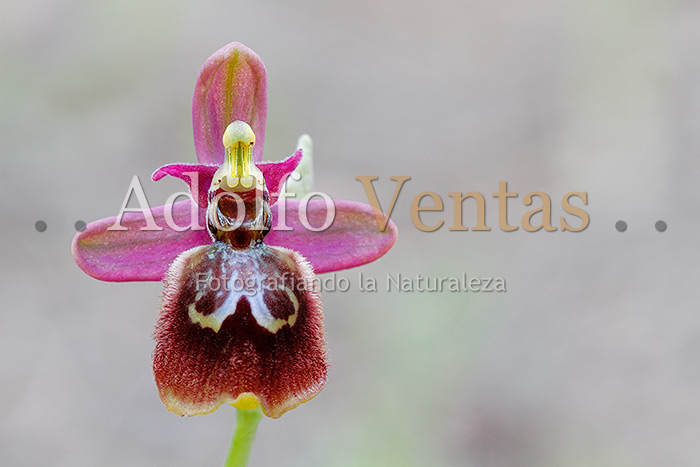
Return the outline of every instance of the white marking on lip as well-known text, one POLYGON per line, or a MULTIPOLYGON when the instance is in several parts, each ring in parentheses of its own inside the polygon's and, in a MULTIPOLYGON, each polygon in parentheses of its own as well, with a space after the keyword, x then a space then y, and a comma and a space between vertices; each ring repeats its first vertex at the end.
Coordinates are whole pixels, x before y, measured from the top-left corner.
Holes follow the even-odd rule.
MULTIPOLYGON (((187 307, 190 320, 202 328, 209 328, 217 332, 221 329, 222 324, 227 318, 235 313, 238 303, 243 296, 250 303, 251 313, 259 325, 275 335, 284 325, 294 326, 298 318, 300 306, 299 301, 292 288, 287 287, 278 282, 276 290, 285 291, 294 309, 294 313, 285 319, 279 318, 274 318, 270 310, 264 301, 264 291, 262 287, 251 290, 244 287, 242 291, 234 286, 239 280, 239 271, 234 267, 225 287, 215 293, 218 299, 227 293, 227 296, 221 305, 214 310, 214 312, 205 316, 197 310, 196 305, 208 292, 212 293, 209 287, 213 276, 213 271, 211 267, 207 272, 203 287, 198 287, 194 302, 187 307)), ((236 266, 261 271, 260 263, 261 259, 257 257, 246 257, 251 262, 245 261, 236 266)), ((296 266, 290 258, 284 258, 289 266, 296 266)), ((225 273, 225 266, 222 264, 222 273, 225 273)))

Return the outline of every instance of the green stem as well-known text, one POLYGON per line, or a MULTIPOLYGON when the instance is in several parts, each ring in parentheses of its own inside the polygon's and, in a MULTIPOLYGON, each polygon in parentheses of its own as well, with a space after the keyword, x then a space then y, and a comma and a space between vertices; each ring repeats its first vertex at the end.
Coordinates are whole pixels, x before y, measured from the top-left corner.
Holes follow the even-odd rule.
POLYGON ((243 410, 237 409, 237 420, 232 441, 224 467, 245 467, 247 463, 255 436, 258 425, 262 417, 262 412, 259 406, 258 408, 249 410, 243 410))

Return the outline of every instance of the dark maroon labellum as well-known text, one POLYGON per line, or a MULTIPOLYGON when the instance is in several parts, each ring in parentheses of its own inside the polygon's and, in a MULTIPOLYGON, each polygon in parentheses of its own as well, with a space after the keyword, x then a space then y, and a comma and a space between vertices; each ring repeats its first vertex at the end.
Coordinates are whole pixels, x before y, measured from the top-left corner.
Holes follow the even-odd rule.
POLYGON ((197 247, 180 255, 170 267, 164 279, 163 300, 155 334, 154 371, 161 398, 169 410, 180 415, 193 415, 211 412, 225 402, 246 410, 260 404, 265 414, 275 418, 315 396, 325 384, 327 368, 322 319, 322 307, 312 267, 299 253, 283 248, 266 246, 263 241, 271 223, 267 191, 258 189, 229 195, 216 188, 211 190, 208 211, 208 225, 215 242, 211 245, 197 247))

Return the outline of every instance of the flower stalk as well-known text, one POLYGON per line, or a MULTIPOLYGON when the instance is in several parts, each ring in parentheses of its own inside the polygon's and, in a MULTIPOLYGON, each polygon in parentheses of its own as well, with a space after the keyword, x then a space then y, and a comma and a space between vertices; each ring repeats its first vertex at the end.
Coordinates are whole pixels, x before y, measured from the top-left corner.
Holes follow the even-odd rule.
POLYGON ((237 409, 237 418, 236 425, 226 461, 223 467, 246 467, 258 425, 262 417, 262 412, 259 406, 255 409, 245 410, 237 409))

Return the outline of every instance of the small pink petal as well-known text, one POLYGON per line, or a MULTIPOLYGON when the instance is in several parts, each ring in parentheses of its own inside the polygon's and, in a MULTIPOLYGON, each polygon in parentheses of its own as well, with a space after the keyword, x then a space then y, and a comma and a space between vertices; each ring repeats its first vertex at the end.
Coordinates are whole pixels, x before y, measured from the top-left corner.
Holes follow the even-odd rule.
POLYGON ((168 175, 181 179, 188 184, 191 193, 197 192, 196 202, 201 208, 206 208, 208 201, 208 192, 213 177, 218 168, 217 166, 209 165, 181 164, 169 164, 156 170, 151 177, 153 181, 157 181, 168 175), (195 171, 198 175, 196 191, 193 185, 193 179, 191 175, 195 171))
POLYGON ((277 202, 278 196, 283 187, 284 183, 289 175, 296 169, 302 158, 303 154, 301 148, 292 155, 282 161, 276 162, 264 162, 255 164, 262 171, 265 181, 266 186, 270 194, 270 203, 271 205, 277 202))
POLYGON ((201 164, 220 165, 224 160, 225 152, 222 141, 222 137, 227 126, 235 120, 242 120, 251 126, 256 136, 256 141, 253 147, 254 160, 258 162, 262 160, 267 108, 266 73, 263 62, 257 54, 242 44, 233 42, 216 51, 204 64, 201 70, 195 87, 192 105, 192 113, 195 147, 198 160, 201 164))
MULTIPOLYGON (((272 208, 273 222, 273 229, 264 240, 269 245, 282 246, 299 252, 310 261, 316 273, 330 272, 355 267, 374 261, 386 253, 397 240, 397 229, 393 221, 389 221, 384 232, 380 231, 377 225, 372 207, 358 202, 342 200, 335 200, 335 220, 329 228, 323 231, 310 231, 302 223, 299 215, 301 202, 297 201, 288 201, 284 203, 278 203, 272 208), (293 230, 278 230, 283 224, 280 215, 280 208, 286 207, 285 223, 293 230)), ((326 220, 326 206, 324 201, 314 198, 308 204, 307 214, 308 224, 315 228, 322 226, 326 220)))
MULTIPOLYGON (((216 166, 208 165, 184 164, 175 163, 164 166, 156 170, 152 176, 152 181, 157 181, 168 175, 181 179, 188 184, 191 192, 198 191, 196 201, 200 207, 206 208, 208 201, 208 191, 217 168, 216 166), (198 173, 196 191, 193 183, 192 172, 198 173)), ((264 162, 256 164, 263 174, 266 186, 270 194, 270 204, 274 204, 277 200, 286 178, 296 169, 302 157, 302 150, 297 150, 293 155, 282 161, 276 162, 264 162)))
MULTIPOLYGON (((152 231, 140 229, 147 225, 142 213, 130 212, 125 213, 120 224, 129 230, 107 230, 116 222, 116 217, 107 218, 88 224, 85 230, 77 233, 73 239, 72 250, 74 258, 79 267, 89 275, 99 280, 119 282, 130 281, 161 281, 168 267, 180 253, 193 247, 211 243, 212 239, 207 231, 205 210, 197 208, 198 224, 204 228, 200 230, 189 229, 182 231, 177 231, 169 227, 165 220, 165 205, 152 208, 154 220, 163 230, 152 231)), ((181 228, 190 224, 191 200, 184 200, 173 204, 172 220, 181 228)))

